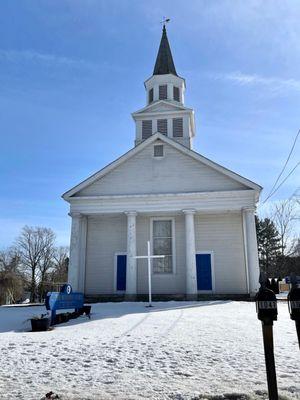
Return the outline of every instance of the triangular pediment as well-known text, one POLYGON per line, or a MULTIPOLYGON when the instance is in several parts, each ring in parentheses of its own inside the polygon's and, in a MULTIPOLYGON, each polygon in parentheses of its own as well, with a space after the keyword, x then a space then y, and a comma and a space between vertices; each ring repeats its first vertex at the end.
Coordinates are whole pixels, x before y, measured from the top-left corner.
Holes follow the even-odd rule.
POLYGON ((221 166, 159 133, 157 133, 134 148, 63 195, 66 200, 73 196, 92 196, 151 193, 171 193, 194 192, 244 190, 251 189, 259 192, 262 188, 255 183, 221 166), (157 143, 165 144, 165 155, 163 159, 157 161, 153 156, 153 145, 157 143))
POLYGON ((160 100, 153 103, 137 111, 132 114, 134 116, 151 113, 164 112, 170 112, 187 111, 192 112, 192 110, 191 109, 172 102, 160 100))

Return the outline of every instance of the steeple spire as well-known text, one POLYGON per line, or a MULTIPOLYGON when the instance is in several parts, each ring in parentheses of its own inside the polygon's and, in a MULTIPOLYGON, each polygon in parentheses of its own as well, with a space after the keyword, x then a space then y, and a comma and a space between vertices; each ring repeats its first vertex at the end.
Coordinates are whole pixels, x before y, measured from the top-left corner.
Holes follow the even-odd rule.
POLYGON ((158 52, 154 69, 153 74, 153 75, 157 75, 172 74, 178 76, 175 67, 169 43, 167 36, 166 28, 164 22, 163 27, 162 36, 158 52))

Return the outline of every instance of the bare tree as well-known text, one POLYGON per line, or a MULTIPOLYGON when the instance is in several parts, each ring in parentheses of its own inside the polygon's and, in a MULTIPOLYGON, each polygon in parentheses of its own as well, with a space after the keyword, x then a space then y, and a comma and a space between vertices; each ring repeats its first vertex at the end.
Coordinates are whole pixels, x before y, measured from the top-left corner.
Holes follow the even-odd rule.
POLYGON ((54 267, 52 275, 52 281, 55 283, 66 283, 67 281, 68 276, 69 254, 69 248, 64 246, 60 246, 55 249, 54 256, 54 267))
POLYGON ((45 296, 46 285, 48 276, 50 271, 54 268, 54 258, 55 250, 54 243, 55 237, 54 233, 51 231, 45 235, 45 244, 41 259, 38 265, 39 277, 39 283, 38 287, 39 301, 43 300, 45 296))
POLYGON ((294 238, 294 225, 297 218, 297 209, 296 202, 292 199, 288 199, 275 203, 272 212, 272 218, 275 224, 278 231, 280 238, 281 255, 286 256, 291 255, 293 246, 294 238))
POLYGON ((33 227, 25 226, 22 230, 16 242, 16 249, 17 249, 21 264, 24 270, 28 274, 30 281, 30 293, 31 291, 30 301, 35 302, 37 295, 37 286, 50 267, 50 255, 54 246, 55 234, 51 229, 42 227, 33 227))
POLYGON ((24 291, 24 287, 25 281, 19 269, 19 259, 16 253, 12 249, 8 249, 8 250, 0 252, 0 304, 3 303, 5 304, 14 303, 22 297, 24 291))

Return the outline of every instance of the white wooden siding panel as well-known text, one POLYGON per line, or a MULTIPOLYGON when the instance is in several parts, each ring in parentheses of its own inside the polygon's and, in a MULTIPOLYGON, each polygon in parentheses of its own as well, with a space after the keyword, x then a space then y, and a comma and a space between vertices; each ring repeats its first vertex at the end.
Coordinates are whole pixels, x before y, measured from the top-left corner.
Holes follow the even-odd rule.
POLYGON ((203 215, 199 214, 195 215, 195 228, 196 250, 201 251, 213 250, 214 254, 214 262, 216 282, 216 293, 224 294, 247 293, 246 278, 246 272, 244 252, 242 225, 242 217, 240 213, 231 214, 209 215, 203 215))
POLYGON ((127 219, 126 215, 113 215, 88 217, 87 250, 86 263, 86 277, 85 294, 112 294, 114 291, 114 256, 116 252, 126 252, 127 242, 127 219))
MULTIPOLYGON (((183 192, 235 190, 246 189, 245 186, 184 154, 164 142, 164 157, 159 160, 153 158, 153 145, 152 143, 140 152, 117 167, 103 177, 77 193, 76 196, 123 194, 162 193, 173 193, 183 192)), ((154 144, 158 144, 162 141, 156 141, 154 144)))

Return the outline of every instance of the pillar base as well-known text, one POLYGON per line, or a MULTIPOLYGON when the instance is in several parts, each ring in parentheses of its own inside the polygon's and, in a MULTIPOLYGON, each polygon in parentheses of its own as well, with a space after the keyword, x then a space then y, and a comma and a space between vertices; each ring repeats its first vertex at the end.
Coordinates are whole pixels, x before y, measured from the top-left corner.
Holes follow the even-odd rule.
POLYGON ((188 301, 197 301, 198 299, 198 295, 196 294, 186 294, 185 299, 188 301))
POLYGON ((134 302, 137 300, 137 295, 135 294, 126 294, 125 293, 124 298, 125 301, 134 302))

